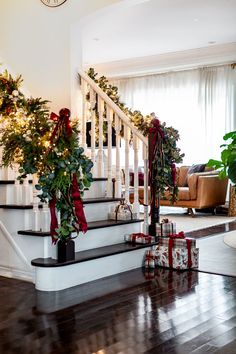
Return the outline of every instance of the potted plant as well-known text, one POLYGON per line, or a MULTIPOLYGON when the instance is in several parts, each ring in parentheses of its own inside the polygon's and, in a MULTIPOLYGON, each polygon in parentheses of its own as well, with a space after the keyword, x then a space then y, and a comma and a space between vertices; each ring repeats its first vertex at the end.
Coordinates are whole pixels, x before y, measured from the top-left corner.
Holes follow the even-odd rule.
MULTIPOLYGON (((42 192, 38 195, 42 203, 49 203, 51 218, 51 225, 50 229, 53 244, 59 243, 58 251, 72 247, 71 257, 74 257, 72 237, 72 233, 87 232, 87 225, 83 210, 82 197, 84 189, 89 187, 92 181, 91 169, 93 165, 92 161, 83 154, 84 150, 79 145, 78 137, 77 122, 70 122, 70 112, 67 108, 60 110, 59 117, 54 113, 49 114, 47 106, 48 101, 44 101, 40 98, 26 98, 20 90, 21 76, 14 80, 8 72, 4 72, 0 77, 0 145, 3 149, 2 154, 2 166, 12 166, 17 163, 19 170, 19 181, 31 174, 37 175, 38 179, 37 190, 42 192), (60 224, 57 220, 57 211, 60 216, 60 224)), ((59 260, 67 260, 64 255, 61 259, 59 254, 59 260)))
POLYGON ((236 182, 236 131, 232 131, 224 135, 222 139, 226 142, 219 147, 224 148, 221 152, 221 160, 210 159, 207 164, 207 166, 212 167, 217 170, 219 170, 219 177, 223 179, 224 178, 228 177, 231 182, 230 191, 229 216, 236 216, 236 196, 235 192, 236 192, 235 186, 236 182))

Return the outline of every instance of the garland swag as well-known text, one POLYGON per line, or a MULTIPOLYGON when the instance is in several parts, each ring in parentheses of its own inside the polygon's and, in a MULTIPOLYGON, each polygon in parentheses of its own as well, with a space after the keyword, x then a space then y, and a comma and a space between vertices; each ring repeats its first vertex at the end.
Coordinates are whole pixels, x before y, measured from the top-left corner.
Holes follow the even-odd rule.
POLYGON ((50 207, 52 216, 51 233, 53 243, 56 243, 58 238, 64 241, 71 237, 71 231, 86 231, 86 226, 82 214, 79 216, 78 203, 81 202, 80 195, 83 195, 84 189, 90 187, 92 180, 91 170, 93 163, 83 153, 83 149, 79 145, 78 138, 77 121, 69 122, 69 110, 65 109, 61 110, 59 116, 53 113, 50 115, 47 105, 48 101, 37 98, 26 98, 20 89, 22 82, 21 75, 15 79, 5 70, 0 76, 0 144, 3 148, 1 165, 11 167, 16 164, 19 168, 19 181, 25 178, 30 174, 36 174, 39 179, 35 188, 42 192, 38 196, 42 202, 48 202, 50 207), (55 218, 55 208, 60 212, 61 218, 61 224, 59 228, 55 218))
MULTIPOLYGON (((184 155, 177 146, 177 143, 180 137, 178 131, 172 127, 167 127, 165 122, 161 123, 157 118, 154 113, 145 116, 138 110, 132 110, 125 105, 120 99, 118 92, 118 87, 111 85, 105 76, 98 77, 98 75, 93 68, 90 68, 87 73, 90 78, 113 100, 126 115, 138 130, 145 136, 150 136, 150 134, 157 132, 155 142, 155 147, 151 154, 149 165, 149 170, 151 170, 150 179, 149 183, 154 187, 159 197, 163 196, 167 189, 169 192, 169 199, 173 202, 177 199, 178 189, 176 183, 176 164, 181 163, 183 160, 184 155)), ((96 113, 96 130, 98 133, 98 121, 99 117, 96 103, 92 109, 94 109, 96 113)), ((104 130, 106 135, 106 125, 104 125, 104 130)), ((87 101, 90 97, 89 93, 87 95, 87 101)), ((121 131, 121 135, 123 135, 123 128, 121 131)), ((106 117, 106 113, 104 113, 104 118, 106 117)), ((106 110, 106 104, 105 106, 105 112, 106 110)))

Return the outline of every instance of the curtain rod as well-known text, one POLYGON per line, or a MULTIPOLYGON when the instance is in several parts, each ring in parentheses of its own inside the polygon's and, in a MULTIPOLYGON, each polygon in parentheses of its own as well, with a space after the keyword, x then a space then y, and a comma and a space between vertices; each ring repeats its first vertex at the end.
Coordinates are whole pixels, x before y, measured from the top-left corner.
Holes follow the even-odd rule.
POLYGON ((209 68, 215 67, 228 66, 232 66, 230 67, 234 70, 236 67, 236 62, 228 62, 230 63, 214 64, 204 65, 195 66, 187 68, 179 69, 172 69, 161 72, 155 72, 144 74, 143 73, 132 75, 134 76, 129 76, 111 77, 108 76, 109 81, 110 80, 116 80, 129 79, 141 77, 145 77, 149 76, 166 74, 174 72, 178 72, 194 70, 209 68))

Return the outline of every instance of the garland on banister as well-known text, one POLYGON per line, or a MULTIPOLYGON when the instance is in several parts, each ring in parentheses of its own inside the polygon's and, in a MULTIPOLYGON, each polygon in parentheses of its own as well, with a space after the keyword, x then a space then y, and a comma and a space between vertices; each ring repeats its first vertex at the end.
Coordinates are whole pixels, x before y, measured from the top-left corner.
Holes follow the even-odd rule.
POLYGON ((80 195, 82 196, 84 189, 90 187, 92 180, 91 169, 93 165, 92 161, 83 154, 84 150, 79 146, 77 124, 76 120, 70 121, 70 111, 67 109, 61 109, 58 116, 54 113, 49 114, 49 110, 47 106, 49 101, 38 98, 27 98, 20 89, 22 82, 21 75, 15 79, 5 70, 0 76, 0 145, 2 148, 2 165, 7 167, 17 165, 19 173, 19 181, 25 178, 30 174, 36 174, 38 178, 38 183, 35 188, 42 192, 38 196, 42 202, 49 203, 52 218, 51 229, 51 234, 53 243, 57 243, 57 238, 64 241, 71 237, 71 231, 80 231, 85 232, 87 228, 86 223, 84 219, 80 195), (55 208, 60 212, 61 218, 61 224, 58 226, 55 216, 55 208))
MULTIPOLYGON (((177 198, 178 190, 177 185, 176 164, 181 163, 183 160, 184 155, 177 146, 177 143, 180 137, 178 131, 172 127, 167 127, 165 122, 161 123, 157 118, 154 113, 144 116, 139 110, 132 110, 125 105, 120 99, 117 86, 111 85, 105 76, 98 77, 98 75, 93 68, 90 68, 87 73, 90 78, 113 100, 126 115, 134 125, 144 136, 148 136, 158 128, 159 133, 155 142, 155 146, 149 167, 152 171, 150 184, 155 186, 155 189, 160 196, 163 196, 167 189, 169 192, 169 198, 173 203, 177 198)), ((98 137, 98 118, 99 120, 97 101, 93 109, 96 111, 96 125, 97 139, 98 137)), ((104 119, 106 119, 106 103, 105 105, 104 119)), ((91 99, 89 92, 87 95, 87 100, 91 99)), ((104 125, 104 130, 106 135, 106 125, 104 125)), ((121 130, 121 135, 124 133, 121 130)))

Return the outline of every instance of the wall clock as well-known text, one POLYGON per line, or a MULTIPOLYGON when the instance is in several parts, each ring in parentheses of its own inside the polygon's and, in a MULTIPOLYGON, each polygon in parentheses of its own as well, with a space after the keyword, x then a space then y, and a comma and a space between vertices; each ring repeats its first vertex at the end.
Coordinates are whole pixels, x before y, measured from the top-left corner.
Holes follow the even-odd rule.
POLYGON ((57 7, 61 5, 67 1, 68 0, 41 0, 42 3, 47 6, 52 7, 57 7))

